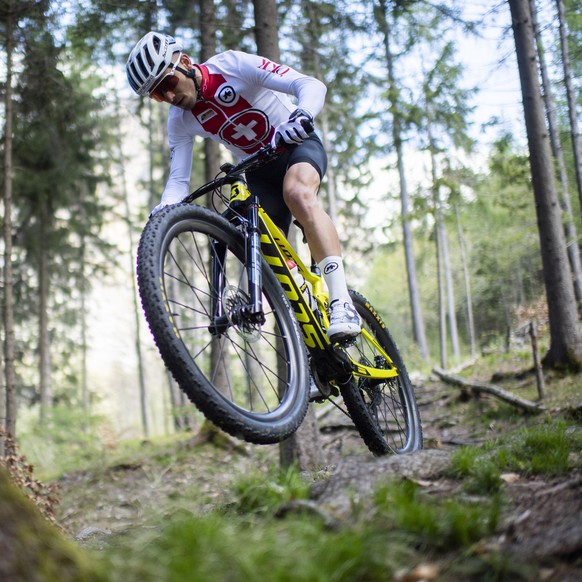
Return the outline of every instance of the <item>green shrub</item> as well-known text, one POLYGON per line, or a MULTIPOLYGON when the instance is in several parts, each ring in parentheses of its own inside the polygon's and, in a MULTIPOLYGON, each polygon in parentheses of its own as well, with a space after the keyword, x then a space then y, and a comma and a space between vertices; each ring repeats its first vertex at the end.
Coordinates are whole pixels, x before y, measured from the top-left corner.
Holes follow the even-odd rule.
POLYGON ((419 542, 431 547, 443 549, 451 549, 465 547, 494 532, 498 522, 500 509, 500 501, 498 496, 494 496, 490 499, 478 502, 459 497, 452 499, 442 500, 425 495, 417 484, 409 481, 391 483, 381 488, 377 492, 375 500, 381 516, 386 519, 386 523, 411 535, 419 542))
POLYGON ((103 459, 103 445, 98 432, 99 425, 103 422, 101 417, 84 415, 77 407, 57 406, 50 410, 44 426, 37 422, 19 435, 19 443, 22 450, 43 478, 53 478, 67 471, 85 468, 103 459))
POLYGON ((247 476, 243 476, 232 483, 230 489, 234 500, 230 507, 240 513, 272 513, 282 504, 291 500, 308 498, 309 486, 307 481, 303 479, 295 467, 291 467, 285 470, 278 468, 272 468, 263 473, 258 471, 247 476))
POLYGON ((148 538, 120 540, 109 549, 107 558, 113 582, 146 582, 195 580, 201 582, 245 582, 259 580, 274 582, 351 582, 355 580, 381 581, 390 580, 397 568, 405 564, 411 552, 402 545, 390 543, 385 534, 371 528, 343 528, 339 530, 331 530, 325 527, 322 520, 306 516, 297 516, 281 520, 268 519, 254 515, 254 519, 241 519, 238 515, 213 513, 203 516, 181 515, 164 524, 163 529, 155 528, 148 538), (125 548, 124 541, 131 545, 125 548))
POLYGON ((522 429, 515 434, 489 442, 485 446, 479 447, 472 446, 462 448, 452 456, 451 476, 464 479, 466 490, 477 493, 491 493, 499 490, 501 485, 501 473, 509 471, 519 472, 525 475, 541 475, 549 477, 563 475, 573 468, 570 455, 582 448, 582 436, 567 423, 561 420, 553 420, 531 427, 522 429))

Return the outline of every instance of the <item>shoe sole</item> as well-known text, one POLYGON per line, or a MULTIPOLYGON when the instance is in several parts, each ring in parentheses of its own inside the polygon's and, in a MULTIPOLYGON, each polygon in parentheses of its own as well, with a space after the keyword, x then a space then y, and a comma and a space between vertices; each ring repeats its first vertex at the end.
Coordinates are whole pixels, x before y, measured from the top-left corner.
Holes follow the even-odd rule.
POLYGON ((330 334, 328 329, 328 337, 331 342, 336 342, 348 339, 352 339, 358 336, 361 332, 361 328, 357 328, 357 329, 338 332, 330 334))

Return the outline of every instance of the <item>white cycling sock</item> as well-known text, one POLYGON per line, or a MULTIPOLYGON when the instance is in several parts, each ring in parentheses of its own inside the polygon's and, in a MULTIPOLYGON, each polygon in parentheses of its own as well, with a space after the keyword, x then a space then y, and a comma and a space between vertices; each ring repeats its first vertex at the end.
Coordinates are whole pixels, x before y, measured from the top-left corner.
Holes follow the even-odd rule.
POLYGON ((338 256, 328 256, 318 263, 320 269, 329 291, 329 300, 330 304, 336 300, 340 300, 344 302, 352 302, 348 292, 342 257, 338 256))

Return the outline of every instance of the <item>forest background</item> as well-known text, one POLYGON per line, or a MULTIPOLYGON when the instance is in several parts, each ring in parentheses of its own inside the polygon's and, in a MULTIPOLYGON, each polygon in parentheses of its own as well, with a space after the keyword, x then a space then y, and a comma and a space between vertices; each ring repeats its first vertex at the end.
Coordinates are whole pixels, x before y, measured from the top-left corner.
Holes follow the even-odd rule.
MULTIPOLYGON (((26 2, 0 1, 4 50, 3 215, 3 387, 0 416, 31 460, 46 468, 60 461, 64 445, 71 463, 114 440, 155 436, 197 426, 201 422, 168 376, 155 349, 140 308, 135 281, 135 244, 167 176, 169 154, 165 137, 166 107, 135 97, 126 84, 124 66, 129 50, 148 29, 166 31, 178 37, 195 60, 202 52, 201 34, 212 17, 217 51, 234 48, 255 52, 255 12, 262 3, 239 1, 26 2)), ((281 61, 322 79, 328 87, 327 105, 316 122, 330 156, 330 167, 320 195, 342 234, 349 280, 381 310, 411 370, 427 371, 436 362, 446 369, 484 350, 505 349, 511 333, 521 332, 534 316, 543 330, 548 323, 547 302, 509 4, 408 1, 319 2, 289 0, 277 3, 281 61)), ((545 86, 561 148, 562 166, 556 161, 569 250, 576 246, 580 221, 577 140, 563 67, 570 64, 574 95, 580 95, 581 0, 537 0, 539 61, 546 66, 545 86), (559 36, 567 30, 567 53, 559 36), (560 5, 565 19, 558 23, 560 5)), ((204 143, 196 142, 192 186, 201 184, 204 176, 204 143)))

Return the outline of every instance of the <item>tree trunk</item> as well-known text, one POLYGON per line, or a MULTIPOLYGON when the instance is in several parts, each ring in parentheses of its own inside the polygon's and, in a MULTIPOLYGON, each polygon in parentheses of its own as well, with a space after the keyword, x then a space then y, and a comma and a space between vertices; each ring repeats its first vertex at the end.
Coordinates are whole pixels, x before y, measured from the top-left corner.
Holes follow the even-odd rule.
MULTIPOLYGON (((199 0, 200 12, 200 37, 201 41, 200 54, 201 63, 205 61, 215 54, 217 47, 216 33, 215 10, 214 0, 199 0)), ((224 339, 216 337, 212 339, 211 352, 211 368, 213 372, 213 384, 226 395, 228 388, 227 374, 228 364, 228 358, 224 351, 224 339)), ((204 164, 205 180, 210 182, 220 171, 221 158, 219 145, 211 139, 204 139, 204 164)), ((214 424, 206 419, 198 434, 210 441, 218 430, 214 424)), ((221 208, 222 201, 210 191, 207 200, 207 207, 212 208, 221 208)))
POLYGON ((455 210, 457 222, 459 243, 464 279, 467 308, 467 329, 470 342, 470 352, 473 357, 476 353, 476 336, 474 322, 472 300, 472 296, 470 276, 467 257, 465 240, 462 227, 458 208, 455 204, 455 210))
POLYGON ((543 94, 548 123, 552 153, 557 165, 557 176, 560 187, 560 197, 563 214, 565 236, 567 243, 568 255, 573 278, 574 290, 578 306, 582 306, 582 268, 576 228, 571 204, 567 172, 561 144, 554 97, 545 59, 545 53, 542 40, 537 21, 537 14, 535 0, 530 0, 530 8, 536 41, 543 89, 543 94))
POLYGON ((447 370, 447 331, 445 299, 446 295, 443 261, 442 256, 442 249, 441 232, 436 223, 434 228, 436 247, 436 261, 438 288, 439 328, 439 337, 440 357, 441 367, 447 370))
MULTIPOLYGON (((318 21, 317 15, 312 1, 303 2, 303 8, 308 20, 309 53, 312 57, 314 76, 324 82, 321 64, 319 45, 319 40, 320 36, 317 25, 318 21)), ((325 192, 327 200, 327 211, 333 223, 337 225, 338 215, 338 211, 336 181, 335 169, 333 164, 328 164, 325 183, 325 192)), ((329 141, 329 117, 325 107, 318 117, 321 130, 322 143, 326 152, 332 151, 329 141)))
POLYGON ((44 519, 34 505, 13 483, 4 468, 0 466, 0 556, 0 580, 8 582, 26 582, 34 580, 59 580, 59 582, 76 582, 82 580, 88 582, 105 582, 106 578, 103 568, 99 566, 97 561, 92 561, 78 546, 68 539, 54 526, 44 519))
MULTIPOLYGON (((446 228, 443 215, 436 167, 437 163, 435 152, 436 148, 433 138, 429 120, 427 129, 431 159, 432 182, 435 213, 435 224, 439 262, 439 279, 441 276, 443 281, 439 283, 439 290, 441 317, 445 317, 445 311, 448 315, 452 350, 454 358, 458 361, 460 357, 453 286, 451 269, 448 249, 446 228)), ((446 328, 441 321, 441 344, 446 343, 446 334, 443 338, 443 332, 446 328)))
MULTIPOLYGON (((150 428, 148 414, 148 399, 141 343, 141 309, 138 295, 133 234, 133 224, 127 186, 125 160, 122 147, 122 138, 119 130, 116 135, 118 152, 120 182, 128 240, 128 256, 131 284, 134 325, 134 343, 138 377, 140 402, 140 408, 143 434, 146 439, 150 436, 150 428)), ((150 193, 153 189, 152 177, 150 171, 150 193)), ((150 166, 154 162, 150 157, 150 166)), ((118 112, 120 109, 117 102, 118 112)))
POLYGON ((396 84, 394 73, 394 60, 390 46, 390 30, 386 4, 386 0, 379 0, 380 14, 378 20, 384 39, 384 48, 387 67, 390 102, 390 107, 393 113, 392 134, 394 147, 397 157, 397 163, 400 186, 401 214, 408 287, 414 339, 419 348, 420 353, 423 359, 427 360, 429 356, 428 344, 426 338, 424 319, 422 311, 418 282, 416 272, 412 233, 409 215, 409 202, 402 144, 401 118, 398 111, 399 107, 396 84))
MULTIPOLYGON (((90 412, 90 400, 88 384, 88 371, 87 356, 88 352, 87 329, 87 309, 86 304, 88 289, 86 274, 86 239, 85 232, 81 232, 81 236, 79 253, 80 271, 80 276, 79 287, 80 297, 81 353, 81 358, 80 383, 81 387, 80 394, 80 399, 86 424, 86 428, 88 428, 88 420, 90 412)), ((85 221, 85 192, 86 188, 83 183, 80 190, 78 211, 83 222, 85 221)))
POLYGON ((579 328, 577 310, 562 224, 562 216, 557 194, 551 152, 544 115, 544 110, 537 70, 532 22, 528 0, 509 0, 523 100, 524 115, 527 133, 532 181, 536 207, 545 285, 549 312, 550 348, 544 359, 544 367, 567 367, 575 369, 582 369, 582 335, 579 328))
POLYGON ((577 187, 581 211, 582 209, 582 152, 580 148, 578 119, 576 93, 573 84, 568 45, 568 34, 567 21, 565 16, 563 0, 556 0, 559 20, 560 39, 564 77, 564 81, 566 88, 572 145, 574 160, 574 164, 577 187))
MULTIPOLYGON (((296 462, 301 470, 312 470, 323 464, 323 453, 318 438, 318 428, 312 405, 310 407, 306 419, 295 434, 280 445, 280 463, 284 467, 296 462)), ((254 0, 255 16, 255 28, 257 48, 257 53, 276 62, 280 62, 277 25, 278 27, 276 0, 254 0)))
POLYGON ((14 365, 14 333, 12 247, 12 184, 13 180, 12 135, 13 108, 12 95, 12 61, 14 46, 13 32, 14 24, 12 11, 8 11, 6 23, 6 70, 5 103, 4 156, 4 218, 3 222, 4 232, 4 359, 6 416, 5 427, 8 434, 15 438, 16 432, 17 405, 16 394, 16 381, 14 365))
POLYGON ((253 0, 255 24, 255 37, 258 54, 271 60, 276 62, 280 62, 280 54, 278 40, 278 18, 277 5, 275 0, 253 0))
POLYGON ((38 340, 39 356, 39 380, 40 402, 40 426, 46 425, 48 412, 52 406, 52 397, 49 330, 48 313, 49 283, 48 254, 48 246, 46 242, 48 234, 48 217, 47 200, 41 200, 40 204, 39 246, 38 251, 39 307, 39 336, 38 340))

